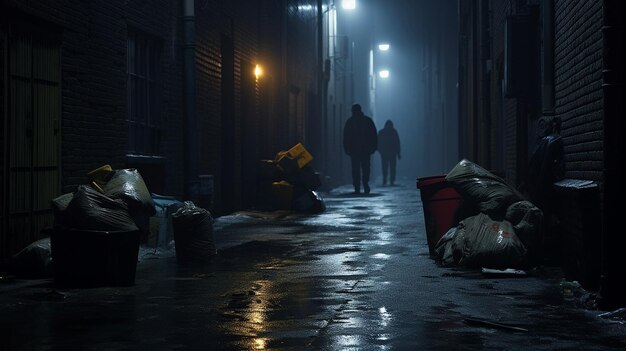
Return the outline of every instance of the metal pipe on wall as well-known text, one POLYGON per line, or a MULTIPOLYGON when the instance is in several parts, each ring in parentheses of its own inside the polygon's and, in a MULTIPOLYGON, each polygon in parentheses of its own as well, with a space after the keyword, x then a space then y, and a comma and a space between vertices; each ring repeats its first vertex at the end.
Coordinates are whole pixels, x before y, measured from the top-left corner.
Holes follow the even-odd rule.
POLYGON ((195 0, 182 0, 182 12, 183 72, 183 102, 184 108, 183 112, 184 128, 184 158, 185 198, 195 202, 199 201, 198 153, 198 139, 197 126, 196 103, 197 90, 196 85, 195 50, 195 13, 194 8, 195 4, 195 0))
POLYGON ((542 101, 543 105, 542 111, 544 116, 547 115, 552 116, 555 112, 555 96, 554 81, 555 77, 554 64, 554 0, 544 0, 542 4, 543 30, 543 68, 542 101))
POLYGON ((318 131, 314 131, 312 135, 315 135, 317 140, 314 141, 313 149, 319 153, 318 157, 322 158, 324 161, 317 166, 323 168, 322 173, 327 175, 327 166, 328 150, 327 139, 326 137, 329 132, 326 115, 325 106, 325 96, 323 87, 324 83, 324 67, 323 52, 324 48, 323 43, 323 11, 322 0, 317 0, 316 7, 317 5, 317 65, 318 69, 317 74, 317 96, 319 103, 318 116, 315 116, 316 122, 314 125, 321 129, 318 131), (323 143, 321 139, 325 141, 323 143))

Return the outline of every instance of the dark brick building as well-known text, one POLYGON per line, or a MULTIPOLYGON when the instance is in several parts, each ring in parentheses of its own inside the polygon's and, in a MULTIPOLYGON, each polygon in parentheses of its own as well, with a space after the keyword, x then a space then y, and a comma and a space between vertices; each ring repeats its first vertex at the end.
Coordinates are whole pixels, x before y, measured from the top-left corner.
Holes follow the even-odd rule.
POLYGON ((205 184, 198 179, 213 179, 212 210, 218 215, 253 205, 256 162, 307 139, 305 124, 316 121, 318 72, 316 30, 316 2, 283 0, 227 1, 200 0, 196 1, 23 1, 4 0, 0 6, 0 59, 1 85, 0 162, 4 166, 0 175, 0 256, 3 260, 40 236, 40 230, 52 222, 49 201, 58 195, 74 191, 77 185, 86 184, 89 171, 108 163, 115 169, 132 167, 139 169, 151 192, 187 199, 201 197, 205 184), (265 73, 257 78, 254 71, 258 64, 265 73))
POLYGON ((459 0, 459 95, 460 155, 491 169, 501 171, 511 185, 523 190, 529 187, 530 160, 546 123, 556 118, 561 121, 560 133, 563 142, 564 178, 593 181, 598 187, 598 196, 585 197, 582 190, 556 191, 546 195, 552 197, 552 206, 544 209, 547 220, 557 223, 548 223, 544 235, 557 237, 550 249, 572 279, 579 279, 591 290, 599 290, 610 299, 623 293, 624 267, 617 247, 623 247, 624 239, 610 228, 618 227, 615 205, 624 194, 623 182, 619 181, 618 165, 624 162, 623 114, 624 4, 618 1, 520 0, 509 1, 459 0))

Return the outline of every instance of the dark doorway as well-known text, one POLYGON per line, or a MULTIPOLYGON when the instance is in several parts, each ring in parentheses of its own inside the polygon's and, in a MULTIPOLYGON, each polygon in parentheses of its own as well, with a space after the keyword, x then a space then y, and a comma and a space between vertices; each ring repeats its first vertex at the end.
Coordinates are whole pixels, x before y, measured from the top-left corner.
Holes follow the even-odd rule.
POLYGON ((5 202, 2 207, 2 247, 8 251, 1 254, 14 253, 39 238, 41 229, 52 224, 53 218, 49 201, 60 194, 60 161, 59 152, 61 109, 60 34, 48 27, 35 24, 32 20, 20 19, 8 24, 8 32, 0 31, 2 46, 2 72, 3 78, 2 127, 3 131, 1 157, 3 163, 2 190, 2 198, 5 202))

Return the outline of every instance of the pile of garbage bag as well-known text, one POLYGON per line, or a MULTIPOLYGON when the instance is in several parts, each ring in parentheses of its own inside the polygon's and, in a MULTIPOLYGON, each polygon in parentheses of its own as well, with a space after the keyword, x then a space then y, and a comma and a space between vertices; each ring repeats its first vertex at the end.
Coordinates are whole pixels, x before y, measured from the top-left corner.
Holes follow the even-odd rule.
POLYGON ((292 210, 297 212, 318 213, 325 211, 325 203, 317 191, 321 186, 320 175, 310 165, 313 158, 302 144, 298 143, 289 150, 278 152, 273 160, 260 160, 259 164, 258 181, 257 207, 263 210, 292 210))
POLYGON ((461 266, 471 268, 478 268, 482 267, 499 269, 510 268, 526 268, 536 262, 541 244, 541 225, 543 218, 542 211, 499 177, 467 159, 462 159, 446 176, 446 180, 452 184, 462 197, 463 201, 478 209, 478 213, 462 219, 456 227, 452 227, 436 244, 434 259, 444 266, 461 266))
POLYGON ((128 169, 114 170, 107 164, 89 173, 91 185, 79 185, 75 192, 61 195, 51 201, 56 226, 67 228, 82 230, 113 231, 132 231, 139 230, 143 232, 147 230, 149 217, 155 214, 156 210, 150 193, 139 172, 135 168, 128 169))

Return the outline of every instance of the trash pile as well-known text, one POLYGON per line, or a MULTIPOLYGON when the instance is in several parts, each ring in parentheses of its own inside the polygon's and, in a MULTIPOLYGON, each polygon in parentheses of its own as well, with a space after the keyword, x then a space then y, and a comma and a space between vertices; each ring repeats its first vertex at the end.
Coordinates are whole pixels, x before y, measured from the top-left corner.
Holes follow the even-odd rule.
POLYGON ((79 185, 74 193, 66 193, 50 201, 54 216, 54 227, 46 230, 50 237, 51 256, 55 281, 64 285, 85 286, 130 285, 134 284, 135 273, 140 240, 148 231, 149 218, 156 213, 154 202, 137 168, 113 170, 110 165, 105 165, 88 173, 90 185, 79 185))
POLYGON ((461 266, 471 268, 481 267, 498 269, 513 268, 523 269, 533 264, 540 248, 541 238, 541 226, 543 215, 541 210, 522 196, 518 191, 508 185, 504 180, 467 159, 463 159, 446 175, 445 180, 459 192, 465 204, 472 206, 476 209, 475 213, 460 220, 458 225, 449 229, 438 241, 434 249, 434 258, 444 266, 461 266))
POLYGON ((54 219, 53 227, 44 229, 42 233, 45 237, 32 243, 10 258, 9 273, 21 278, 32 279, 53 277, 60 282, 81 282, 87 285, 98 285, 102 283, 112 283, 129 282, 134 279, 134 270, 141 231, 146 229, 148 217, 154 213, 154 206, 143 179, 136 169, 113 170, 108 164, 88 173, 90 184, 77 186, 76 191, 58 196, 50 201, 54 219), (126 261, 125 277, 118 276, 122 267, 112 267, 113 260, 118 264, 126 261))
POLYGON ((316 190, 321 187, 320 175, 311 166, 312 156, 300 142, 289 150, 278 152, 273 160, 261 160, 259 164, 258 193, 259 207, 264 210, 292 210, 297 212, 320 213, 325 210, 325 203, 316 190))
POLYGON ((156 210, 150 193, 139 172, 135 168, 114 170, 108 164, 88 173, 91 185, 78 185, 76 192, 63 194, 51 201, 55 222, 55 227, 60 227, 77 230, 135 232, 146 233, 148 229, 149 217, 155 214, 156 210))

